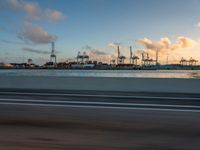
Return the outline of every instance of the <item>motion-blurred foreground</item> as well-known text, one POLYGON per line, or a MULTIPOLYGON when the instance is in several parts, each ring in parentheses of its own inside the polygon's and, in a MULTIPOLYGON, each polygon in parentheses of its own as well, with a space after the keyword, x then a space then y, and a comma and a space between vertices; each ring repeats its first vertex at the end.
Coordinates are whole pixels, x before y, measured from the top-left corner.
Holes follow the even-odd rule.
POLYGON ((142 150, 198 150, 200 146, 199 142, 200 140, 200 94, 192 94, 140 93, 108 92, 69 91, 67 92, 59 91, 55 92, 47 90, 46 91, 28 90, 1 90, 0 95, 0 148, 4 150, 25 150, 29 149, 40 150, 70 149, 79 150, 90 150, 99 149, 115 150, 119 149, 142 150))

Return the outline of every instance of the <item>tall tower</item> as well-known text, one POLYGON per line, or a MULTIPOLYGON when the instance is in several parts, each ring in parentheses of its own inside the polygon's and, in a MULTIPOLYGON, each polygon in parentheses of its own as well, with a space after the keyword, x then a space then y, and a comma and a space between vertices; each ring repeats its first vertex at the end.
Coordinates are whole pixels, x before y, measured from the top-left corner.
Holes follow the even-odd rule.
POLYGON ((159 55, 158 57, 159 50, 157 48, 156 53, 156 65, 160 64, 158 63, 158 59, 159 55))
POLYGON ((53 62, 55 65, 57 63, 56 60, 57 62, 55 52, 55 47, 54 42, 50 43, 52 44, 52 48, 50 58, 50 62, 53 62))
POLYGON ((142 53, 142 55, 141 64, 144 65, 144 53, 142 53))
POLYGON ((117 47, 117 54, 118 52, 117 57, 117 64, 119 64, 120 51, 119 44, 117 47))
POLYGON ((130 46, 130 64, 132 64, 133 53, 132 52, 132 46, 130 46))

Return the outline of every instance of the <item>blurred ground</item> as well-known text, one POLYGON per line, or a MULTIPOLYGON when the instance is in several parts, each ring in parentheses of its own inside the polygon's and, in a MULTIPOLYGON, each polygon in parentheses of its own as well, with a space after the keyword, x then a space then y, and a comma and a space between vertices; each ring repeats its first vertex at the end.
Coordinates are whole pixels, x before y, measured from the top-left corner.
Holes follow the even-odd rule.
MULTIPOLYGON (((29 105, 4 104, 0 102, 0 149, 5 150, 64 150, 68 149, 73 150, 199 150, 200 146, 200 112, 196 111, 165 110, 125 109, 100 108, 74 107, 60 107, 29 105)), ((36 96, 32 95, 26 96, 1 95, 0 99, 8 98, 29 99, 48 99, 51 97, 45 96, 36 96)), ((81 98, 79 97, 65 97, 51 96, 52 100, 70 99, 75 101, 81 98)), ((126 99, 120 98, 120 100, 135 103, 139 101, 147 104, 148 100, 126 99)), ((182 102, 186 106, 188 104, 198 106, 199 103, 189 99, 182 102)), ((115 98, 93 98, 93 101, 108 101, 113 102, 115 98)), ((166 100, 162 103, 180 104, 180 100, 166 100)), ((92 99, 87 97, 80 99, 83 100, 92 101, 92 99)), ((157 101, 149 100, 152 103, 157 103, 160 99, 157 101)))
POLYGON ((93 125, 93 126, 88 125, 74 124, 62 126, 56 126, 42 125, 36 126, 36 125, 20 123, 16 124, 10 122, 9 124, 0 124, 0 148, 4 150, 57 150, 64 150, 68 149, 75 150, 92 150, 96 149, 99 150, 103 149, 110 150, 119 150, 123 149, 132 150, 145 150, 143 149, 152 150, 184 150, 188 149, 193 150, 198 150, 200 145, 199 143, 200 139, 200 131, 195 131, 191 129, 184 128, 180 129, 176 126, 172 128, 168 127, 149 127, 149 125, 133 126, 129 128, 117 127, 110 127, 103 125, 102 127, 93 125))

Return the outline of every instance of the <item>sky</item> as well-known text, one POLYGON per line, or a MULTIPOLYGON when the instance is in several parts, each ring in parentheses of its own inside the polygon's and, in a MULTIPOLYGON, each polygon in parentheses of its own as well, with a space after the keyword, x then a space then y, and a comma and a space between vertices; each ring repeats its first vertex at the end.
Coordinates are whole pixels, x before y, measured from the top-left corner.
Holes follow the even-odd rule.
POLYGON ((49 60, 51 48, 51 41, 55 42, 57 56, 59 61, 73 60, 76 56, 78 51, 82 52, 86 51, 89 56, 94 60, 103 61, 107 62, 111 59, 115 59, 116 55, 116 47, 120 44, 121 55, 129 56, 128 46, 133 46, 133 51, 135 55, 141 56, 141 52, 148 52, 153 59, 155 56, 155 51, 159 50, 160 63, 166 63, 166 57, 170 63, 177 63, 182 57, 189 59, 192 57, 200 60, 200 0, 111 0, 0 0, 0 62, 25 62, 28 58, 32 58, 35 64, 41 64, 49 60))

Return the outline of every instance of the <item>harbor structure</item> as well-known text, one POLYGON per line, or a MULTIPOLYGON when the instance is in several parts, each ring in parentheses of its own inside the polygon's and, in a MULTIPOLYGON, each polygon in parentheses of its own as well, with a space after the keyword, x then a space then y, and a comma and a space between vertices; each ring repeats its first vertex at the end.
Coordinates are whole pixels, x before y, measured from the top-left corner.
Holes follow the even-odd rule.
POLYGON ((54 63, 52 64, 55 65, 56 65, 57 61, 57 58, 55 52, 55 43, 53 41, 51 44, 52 48, 50 58, 50 62, 54 63))
MULTIPOLYGON (((159 50, 157 48, 156 53, 156 65, 159 65, 159 50)), ((167 59, 168 59, 168 58, 167 57, 167 59)))
POLYGON ((30 57, 27 61, 28 65, 34 64, 33 63, 33 61, 30 57))
POLYGON ((142 65, 145 66, 159 65, 159 63, 158 59, 159 61, 158 50, 156 50, 156 59, 154 59, 150 58, 149 53, 147 52, 145 53, 144 51, 142 54, 142 65))
POLYGON ((182 57, 179 62, 180 63, 174 64, 169 64, 168 61, 168 54, 166 64, 160 64, 159 61, 159 51, 158 49, 155 51, 154 60, 151 54, 151 58, 147 50, 141 50, 143 51, 141 59, 141 64, 138 64, 139 57, 133 53, 132 48, 132 46, 128 47, 130 48, 130 53, 129 62, 125 63, 126 57, 120 53, 120 47, 118 44, 117 49, 117 57, 114 57, 116 58, 110 60, 110 63, 100 62, 99 62, 95 60, 90 60, 90 56, 85 52, 81 53, 82 52, 78 52, 77 56, 75 58, 77 59, 71 59, 71 61, 57 62, 57 59, 55 51, 55 45, 52 41, 51 46, 50 61, 43 65, 39 66, 34 64, 32 59, 30 57, 27 62, 19 63, 10 63, 10 65, 6 65, 2 63, 0 63, 0 68, 5 68, 24 69, 33 68, 56 69, 56 68, 61 69, 114 69, 124 69, 132 70, 130 69, 137 70, 141 69, 146 70, 162 70, 169 69, 173 70, 177 69, 182 70, 196 69, 200 70, 200 65, 198 65, 198 60, 195 59, 191 57, 190 59, 186 59, 182 57))
POLYGON ((185 58, 182 57, 180 61, 180 65, 183 65, 181 66, 187 65, 187 61, 188 62, 185 58))
POLYGON ((130 46, 130 64, 137 65, 138 63, 139 57, 135 55, 133 55, 132 48, 132 46, 130 46))
POLYGON ((195 65, 193 66, 196 66, 198 62, 198 60, 194 59, 191 57, 189 61, 189 65, 191 66, 195 65))
POLYGON ((198 61, 198 60, 192 58, 192 57, 188 60, 182 57, 180 61, 180 65, 185 66, 196 66, 198 61))
POLYGON ((126 57, 120 54, 120 48, 118 44, 117 49, 117 65, 120 64, 124 64, 126 57))
POLYGON ((86 64, 88 63, 90 58, 89 55, 88 56, 86 52, 83 52, 82 55, 80 51, 79 51, 76 58, 78 64, 83 64, 81 63, 86 64))
POLYGON ((149 57, 149 53, 148 52, 146 53, 142 53, 142 64, 143 66, 147 66, 154 65, 152 64, 156 61, 154 60, 153 59, 149 57), (145 56, 146 54, 146 58, 145 56))

